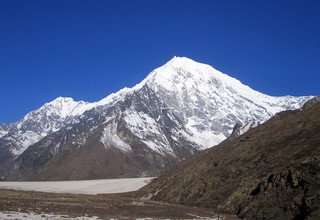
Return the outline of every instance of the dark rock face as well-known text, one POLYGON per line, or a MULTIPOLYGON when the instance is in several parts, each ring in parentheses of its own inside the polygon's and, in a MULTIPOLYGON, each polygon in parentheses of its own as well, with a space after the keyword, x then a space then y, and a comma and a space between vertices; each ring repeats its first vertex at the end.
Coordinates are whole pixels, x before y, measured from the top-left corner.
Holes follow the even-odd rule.
MULTIPOLYGON (((246 194, 235 194, 229 199, 227 204, 221 205, 220 209, 228 212, 237 210, 236 214, 241 218, 256 219, 262 219, 267 217, 269 219, 304 219, 311 216, 315 216, 319 215, 319 211, 320 195, 316 193, 319 186, 320 180, 319 176, 320 166, 313 164, 299 164, 275 173, 270 173, 269 176, 257 184, 255 188, 250 192, 249 196, 246 194)), ((241 184, 238 189, 245 190, 247 187, 241 184)))
POLYGON ((320 219, 320 122, 320 103, 301 111, 287 111, 277 115, 258 127, 252 129, 235 139, 199 153, 199 154, 177 165, 173 169, 156 179, 152 183, 140 190, 138 196, 147 196, 152 199, 199 206, 210 207, 220 212, 231 213, 247 219, 320 219))

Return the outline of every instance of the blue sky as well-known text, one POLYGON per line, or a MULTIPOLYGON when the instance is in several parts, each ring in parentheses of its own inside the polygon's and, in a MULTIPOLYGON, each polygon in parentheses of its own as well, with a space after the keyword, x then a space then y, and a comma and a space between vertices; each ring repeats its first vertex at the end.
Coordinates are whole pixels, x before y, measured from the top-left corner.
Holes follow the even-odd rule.
POLYGON ((0 0, 0 123, 16 121, 22 118, 26 113, 59 96, 72 97, 76 100, 96 101, 126 86, 130 87, 138 83, 153 69, 162 65, 174 56, 185 56, 213 66, 217 69, 240 80, 254 89, 270 95, 319 95, 320 39, 320 0, 259 0, 255 1, 237 0, 126 0, 63 0, 28 1, 0 0))

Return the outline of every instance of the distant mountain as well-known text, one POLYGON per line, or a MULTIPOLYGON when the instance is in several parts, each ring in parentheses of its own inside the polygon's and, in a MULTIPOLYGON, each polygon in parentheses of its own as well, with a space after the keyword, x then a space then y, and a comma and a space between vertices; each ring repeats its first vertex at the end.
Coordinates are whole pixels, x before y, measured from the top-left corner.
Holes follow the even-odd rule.
POLYGON ((147 197, 151 199, 197 206, 210 207, 220 213, 230 213, 246 219, 320 219, 320 98, 315 98, 304 106, 302 110, 285 111, 277 114, 265 123, 254 128, 242 135, 228 142, 224 142, 213 148, 208 149, 189 159, 182 162, 166 173, 153 181, 139 192, 138 196, 147 197))
POLYGON ((111 177, 155 175, 159 172, 188 157, 199 151, 215 145, 226 139, 232 132, 236 123, 244 125, 262 123, 278 112, 284 110, 300 108, 311 96, 295 97, 290 96, 278 97, 268 96, 253 90, 239 81, 224 74, 207 65, 199 63, 187 58, 175 57, 164 65, 154 70, 140 83, 131 89, 125 88, 96 103, 76 102, 69 98, 59 98, 26 115, 20 122, 0 126, 0 162, 2 170, 1 175, 7 179, 86 179, 111 177))

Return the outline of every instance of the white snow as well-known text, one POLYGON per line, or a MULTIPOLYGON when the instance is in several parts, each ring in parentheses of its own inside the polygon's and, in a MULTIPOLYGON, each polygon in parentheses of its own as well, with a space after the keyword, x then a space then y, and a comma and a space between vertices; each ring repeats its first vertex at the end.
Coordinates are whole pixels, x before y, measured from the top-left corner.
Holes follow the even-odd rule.
POLYGON ((289 96, 283 97, 273 97, 258 92, 243 84, 238 80, 220 72, 209 65, 199 63, 184 57, 175 57, 161 67, 151 72, 143 82, 156 92, 162 92, 165 96, 163 101, 172 108, 175 114, 179 116, 182 121, 186 122, 185 125, 189 132, 183 135, 188 139, 205 148, 211 147, 223 141, 231 132, 236 120, 245 124, 252 120, 265 121, 278 112, 299 107, 303 102, 312 97, 293 97, 289 96))
POLYGON ((188 126, 189 130, 191 131, 193 135, 189 135, 188 133, 183 132, 184 137, 190 141, 196 143, 202 147, 202 149, 204 149, 209 148, 218 144, 227 138, 227 137, 222 134, 223 133, 216 134, 213 132, 209 130, 199 131, 196 128, 188 126))
POLYGON ((8 134, 8 131, 6 131, 0 130, 0 138, 1 138, 7 134, 8 134))
POLYGON ((257 126, 258 126, 259 122, 253 121, 254 122, 249 122, 242 127, 240 128, 239 135, 241 135, 248 131, 248 130, 257 126))
POLYGON ((141 188, 149 183, 154 177, 147 177, 145 178, 131 178, 113 179, 91 180, 69 181, 43 181, 39 182, 25 181, 0 181, 0 188, 5 189, 10 189, 28 191, 35 191, 55 193, 60 193, 83 194, 88 194, 95 195, 100 194, 121 193, 126 192, 135 191, 141 188))
POLYGON ((161 131, 161 129, 157 121, 152 118, 148 115, 142 112, 138 112, 129 110, 125 112, 124 120, 126 121, 129 128, 137 137, 141 139, 143 143, 151 149, 156 152, 163 155, 168 154, 175 156, 175 154, 168 141, 165 135, 161 131))
POLYGON ((123 141, 117 134, 117 124, 113 122, 111 122, 104 128, 101 139, 101 142, 104 144, 105 148, 111 147, 115 147, 121 150, 126 151, 130 151, 131 149, 130 145, 123 141))
POLYGON ((59 115, 63 118, 65 118, 68 116, 73 116, 82 114, 85 111, 90 108, 91 104, 92 103, 86 103, 82 101, 77 102, 73 100, 74 99, 68 97, 64 98, 65 97, 60 97, 45 105, 50 106, 53 111, 48 113, 50 114, 55 113, 59 115))
POLYGON ((19 155, 23 153, 29 146, 37 142, 43 138, 46 135, 42 136, 35 132, 31 131, 25 131, 25 132, 19 135, 19 137, 17 134, 16 144, 18 144, 22 147, 18 148, 12 148, 12 153, 15 155, 19 155))
POLYGON ((75 116, 80 115, 85 111, 93 107, 94 107, 93 103, 89 103, 82 101, 74 101, 72 98, 68 97, 59 97, 54 100, 50 102, 46 103, 38 109, 34 111, 27 114, 17 125, 18 128, 24 125, 22 124, 30 119, 34 119, 35 116, 41 115, 44 111, 47 117, 54 115, 58 116, 62 118, 66 118, 70 116, 75 116))
MULTIPOLYGON (((150 85, 157 87, 161 86, 169 91, 181 92, 182 87, 190 91, 196 87, 202 94, 212 94, 213 90, 217 92, 222 91, 229 93, 228 95, 232 95, 235 93, 267 109, 270 113, 274 114, 285 109, 281 105, 284 100, 288 101, 293 100, 291 104, 293 108, 298 108, 299 106, 297 101, 295 101, 296 97, 287 96, 283 97, 274 97, 263 94, 252 89, 248 86, 243 84, 238 80, 223 73, 206 64, 199 63, 185 57, 175 57, 163 66, 158 68, 149 74, 147 82, 150 85), (215 86, 209 86, 208 82, 215 82, 215 86)), ((219 94, 223 99, 228 97, 222 97, 226 94, 219 94)))

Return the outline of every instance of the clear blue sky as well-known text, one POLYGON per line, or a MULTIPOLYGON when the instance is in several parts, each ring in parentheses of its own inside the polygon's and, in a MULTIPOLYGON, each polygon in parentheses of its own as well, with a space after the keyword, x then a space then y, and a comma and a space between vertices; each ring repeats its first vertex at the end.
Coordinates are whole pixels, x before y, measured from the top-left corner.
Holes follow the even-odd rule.
POLYGON ((59 96, 72 97, 76 100, 96 101, 126 86, 130 87, 138 83, 153 69, 162 65, 175 55, 188 57, 211 65, 225 73, 237 78, 254 89, 270 95, 319 95, 320 70, 320 0, 314 0, 206 0, 126 0, 46 0, 32 1, 0 0, 0 123, 15 121, 22 118, 26 113, 59 96))

